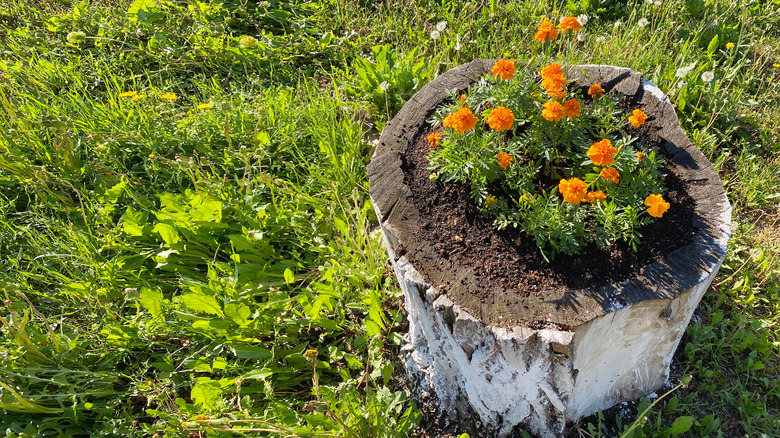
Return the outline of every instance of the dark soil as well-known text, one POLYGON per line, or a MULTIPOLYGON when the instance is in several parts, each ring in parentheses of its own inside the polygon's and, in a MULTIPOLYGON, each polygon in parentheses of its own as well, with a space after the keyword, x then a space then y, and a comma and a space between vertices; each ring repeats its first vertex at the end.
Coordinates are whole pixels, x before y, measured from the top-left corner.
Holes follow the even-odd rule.
MULTIPOLYGON (((430 180, 427 157, 429 146, 426 140, 428 134, 441 128, 422 129, 417 141, 407 149, 404 165, 405 183, 410 189, 420 214, 421 232, 419 236, 432 246, 434 253, 459 265, 472 267, 480 280, 507 290, 514 290, 522 296, 536 295, 543 297, 548 290, 597 288, 606 284, 615 284, 641 274, 642 268, 660 259, 667 254, 690 243, 694 233, 695 202, 688 194, 686 182, 679 177, 675 163, 668 156, 657 133, 646 124, 639 128, 629 127, 628 134, 641 139, 642 145, 639 149, 660 151, 665 161, 662 171, 667 192, 663 196, 672 206, 662 217, 640 228, 641 242, 636 252, 624 242, 617 242, 607 248, 589 247, 579 256, 558 255, 551 262, 547 262, 533 241, 513 228, 498 230, 493 224, 493 218, 479 213, 469 196, 470 188, 464 185, 430 180)), ((483 302, 489 301, 490 288, 483 288, 473 293, 483 302)), ((406 254, 414 264, 416 254, 406 254)), ((631 109, 621 107, 629 114, 631 109)), ((631 106, 628 101, 621 106, 631 106)))

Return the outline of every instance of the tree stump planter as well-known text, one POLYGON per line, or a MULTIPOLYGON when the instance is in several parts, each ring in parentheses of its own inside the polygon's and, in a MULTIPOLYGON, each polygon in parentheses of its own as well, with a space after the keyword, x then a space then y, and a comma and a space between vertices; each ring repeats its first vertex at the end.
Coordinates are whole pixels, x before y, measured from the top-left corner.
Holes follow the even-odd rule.
POLYGON ((567 76, 583 87, 597 82, 605 88, 631 97, 650 117, 647 123, 658 132, 669 155, 689 187, 689 194, 696 202, 693 242, 644 267, 639 275, 618 284, 527 295, 480 282, 473 268, 450 260, 440 260, 420 234, 421 218, 405 180, 404 165, 406 154, 428 127, 427 121, 445 97, 445 90, 464 90, 492 67, 494 61, 479 59, 449 71, 423 87, 385 128, 369 167, 370 193, 394 270, 404 293, 410 326, 403 349, 406 366, 421 399, 433 400, 442 414, 482 436, 508 436, 517 426, 546 437, 559 436, 566 424, 623 401, 636 399, 660 389, 668 379, 671 360, 694 310, 722 264, 730 234, 730 206, 717 174, 703 154, 689 141, 679 125, 675 111, 662 92, 639 74, 625 68, 589 65, 573 67, 567 76), (490 299, 479 298, 477 291, 491 291, 490 299))

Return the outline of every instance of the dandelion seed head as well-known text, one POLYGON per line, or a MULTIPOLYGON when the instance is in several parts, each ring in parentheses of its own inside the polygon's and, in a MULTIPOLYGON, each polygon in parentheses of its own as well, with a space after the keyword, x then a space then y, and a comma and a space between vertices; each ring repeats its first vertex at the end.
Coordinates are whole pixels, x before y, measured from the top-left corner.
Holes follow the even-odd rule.
POLYGON ((430 34, 430 38, 433 40, 435 40, 439 39, 441 35, 440 31, 436 30, 432 30, 430 34))
POLYGON ((642 19, 638 20, 637 25, 642 28, 646 27, 649 23, 649 21, 645 18, 640 18, 642 19))
POLYGON ((382 91, 386 91, 389 89, 390 85, 387 81, 383 81, 379 86, 382 91))
POLYGON ((696 65, 696 63, 693 63, 687 66, 678 68, 676 72, 676 77, 681 78, 685 77, 696 65))
POLYGON ((447 25, 447 21, 442 21, 438 23, 437 22, 436 29, 437 31, 442 32, 446 29, 447 25))
POLYGON ((622 22, 621 21, 617 21, 614 23, 614 27, 617 28, 619 28, 622 24, 622 22))
POLYGON ((585 42, 586 38, 584 34, 583 33, 579 33, 577 36, 577 41, 580 42, 585 42))
POLYGON ((588 21, 589 17, 585 14, 580 14, 582 15, 577 16, 577 20, 580 24, 584 26, 588 21))
POLYGON ((701 78, 704 82, 709 82, 713 80, 714 78, 714 73, 711 71, 706 71, 702 73, 701 78))

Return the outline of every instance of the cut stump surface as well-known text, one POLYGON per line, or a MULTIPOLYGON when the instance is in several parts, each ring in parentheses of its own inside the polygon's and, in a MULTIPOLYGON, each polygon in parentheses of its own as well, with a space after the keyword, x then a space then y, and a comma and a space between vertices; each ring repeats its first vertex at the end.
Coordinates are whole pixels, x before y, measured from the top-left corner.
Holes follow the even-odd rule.
POLYGON ((695 234, 691 243, 644 267, 640 275, 617 284, 606 284, 596 288, 554 290, 544 294, 526 294, 482 282, 471 266, 464 266, 453 260, 443 260, 421 236, 421 216, 404 178, 404 156, 429 126, 427 122, 446 96, 446 90, 465 90, 492 67, 494 60, 479 59, 443 74, 415 94, 384 130, 369 167, 370 191, 391 261, 405 296, 410 325, 404 349, 407 369, 419 388, 419 397, 431 396, 440 409, 468 429, 479 427, 480 435, 506 436, 516 427, 528 428, 541 436, 558 436, 566 424, 622 401, 646 395, 662 387, 668 378, 670 361, 696 306, 722 263, 730 234, 731 208, 715 169, 682 131, 674 109, 662 92, 640 74, 625 68, 590 65, 571 67, 567 76, 580 87, 598 83, 606 90, 628 96, 651 117, 646 123, 656 130, 696 203, 695 234))

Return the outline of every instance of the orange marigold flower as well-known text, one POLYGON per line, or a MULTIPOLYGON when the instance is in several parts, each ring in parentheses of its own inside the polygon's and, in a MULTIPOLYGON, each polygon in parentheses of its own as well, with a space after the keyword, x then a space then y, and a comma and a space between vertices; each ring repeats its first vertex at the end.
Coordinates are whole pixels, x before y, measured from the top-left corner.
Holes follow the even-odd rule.
POLYGON ((593 98, 603 95, 605 91, 598 83, 594 83, 591 87, 590 86, 587 93, 593 98))
POLYGON ((631 123, 632 126, 637 127, 641 126, 644 124, 648 117, 644 112, 639 109, 634 109, 632 115, 627 118, 631 123))
POLYGON ((562 68, 556 61, 546 66, 541 69, 541 74, 542 78, 546 78, 556 76, 561 76, 564 74, 564 70, 562 68))
POLYGON ((611 144, 610 139, 604 139, 592 145, 586 153, 593 163, 598 166, 607 166, 614 163, 614 157, 617 151, 611 144))
POLYGON ((502 152, 497 155, 498 163, 502 168, 504 170, 506 170, 509 164, 511 164, 514 160, 512 156, 504 152, 502 152))
POLYGON ((612 168, 605 168, 601 170, 600 175, 603 179, 609 180, 616 184, 618 184, 620 175, 618 171, 616 169, 612 168))
POLYGON ((443 136, 442 134, 437 132, 438 133, 432 133, 427 136, 427 140, 429 144, 430 144, 432 148, 437 148, 442 140, 443 140, 443 136))
POLYGON ((549 101, 544 104, 544 108, 542 111, 542 116, 549 121, 558 121, 562 119, 564 115, 563 107, 560 103, 553 101, 549 101))
POLYGON ((563 105, 563 110, 564 114, 568 117, 579 117, 581 112, 581 108, 579 100, 574 99, 568 99, 563 105))
POLYGON ((586 197, 587 189, 587 184, 583 181, 575 177, 568 180, 563 179, 559 182, 558 189, 565 201, 574 204, 578 204, 586 197))
POLYGON ((515 65, 513 61, 504 59, 498 59, 494 65, 491 71, 493 76, 497 76, 505 80, 509 80, 513 78, 516 71, 515 65))
POLYGON ((644 160, 646 154, 643 152, 637 152, 637 160, 641 162, 642 161, 644 160))
POLYGON ((514 120, 514 116, 511 110, 507 108, 499 106, 491 111, 488 116, 487 121, 490 127, 496 131, 500 131, 507 130, 511 128, 514 120))
POLYGON ((550 41, 554 40, 557 36, 558 32, 555 28, 551 22, 545 19, 538 28, 534 36, 535 39, 541 42, 550 41))
POLYGON ((455 112, 455 113, 448 116, 443 120, 443 125, 446 127, 451 127, 457 132, 461 133, 469 131, 475 127, 478 119, 471 111, 468 107, 462 107, 455 112))
MULTIPOLYGON (((547 83, 546 90, 547 95, 555 97, 561 100, 564 96, 563 85, 559 82, 554 82, 552 83, 547 83)), ((565 79, 563 83, 565 86, 565 79)))
POLYGON ((602 191, 588 191, 584 199, 583 198, 583 202, 591 203, 595 203, 606 200, 606 196, 604 192, 602 191))
POLYGON ((566 17, 561 20, 559 27, 564 34, 567 30, 578 31, 582 29, 583 27, 579 22, 576 17, 566 17))
POLYGON ((650 194, 644 201, 644 205, 648 207, 647 211, 650 215, 654 217, 659 218, 670 208, 670 204, 663 199, 662 195, 658 194, 650 194))

